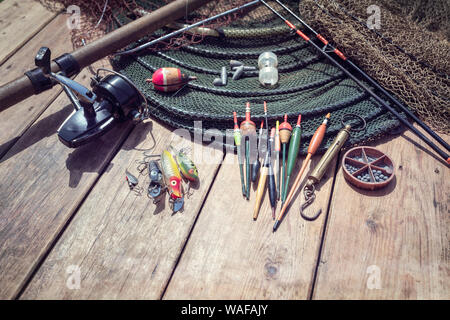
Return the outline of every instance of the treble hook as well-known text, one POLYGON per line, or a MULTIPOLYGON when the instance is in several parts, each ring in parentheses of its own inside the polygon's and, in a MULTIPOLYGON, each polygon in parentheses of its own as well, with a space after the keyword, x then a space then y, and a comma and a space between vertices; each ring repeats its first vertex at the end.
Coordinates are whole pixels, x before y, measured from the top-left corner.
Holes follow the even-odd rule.
POLYGON ((309 187, 305 185, 304 191, 305 203, 302 204, 300 208, 300 214, 305 220, 309 221, 313 221, 317 219, 321 213, 323 209, 319 209, 314 216, 310 217, 305 215, 303 211, 310 205, 314 202, 315 198, 315 188, 314 184, 309 187))

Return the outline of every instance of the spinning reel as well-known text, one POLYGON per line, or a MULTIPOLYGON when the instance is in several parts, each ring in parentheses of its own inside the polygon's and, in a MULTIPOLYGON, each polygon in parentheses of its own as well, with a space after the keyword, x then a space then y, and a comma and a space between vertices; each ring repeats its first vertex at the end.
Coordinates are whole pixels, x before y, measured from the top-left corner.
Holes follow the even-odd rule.
MULTIPOLYGON (((92 90, 69 78, 63 67, 59 73, 51 72, 51 52, 49 48, 42 47, 38 52, 35 58, 35 64, 38 68, 37 70, 46 77, 48 81, 59 83, 68 97, 75 109, 71 115, 67 118, 58 130, 58 136, 61 142, 69 147, 75 148, 87 143, 101 136, 109 130, 118 122, 128 119, 137 122, 141 120, 144 113, 148 112, 147 104, 143 110, 141 107, 142 103, 147 103, 145 97, 128 78, 114 71, 102 68, 97 70, 97 74, 92 79, 91 84, 92 90), (112 73, 104 77, 99 76, 100 70, 112 73)), ((55 60, 56 63, 60 65, 61 61, 55 60)))

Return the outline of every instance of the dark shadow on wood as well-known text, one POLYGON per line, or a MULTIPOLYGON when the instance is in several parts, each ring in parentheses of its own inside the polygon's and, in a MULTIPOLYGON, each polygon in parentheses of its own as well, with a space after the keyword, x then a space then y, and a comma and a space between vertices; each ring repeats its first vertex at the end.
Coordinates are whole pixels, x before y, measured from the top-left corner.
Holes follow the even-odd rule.
POLYGON ((166 206, 165 207, 166 201, 166 191, 163 191, 163 192, 158 200, 159 201, 155 204, 155 208, 152 214, 155 215, 156 215, 164 211, 166 206))
POLYGON ((69 116, 73 109, 72 105, 68 105, 63 108, 36 122, 22 135, 27 137, 25 139, 21 139, 21 137, 16 137, 4 143, 0 146, 0 150, 5 150, 6 155, 0 154, 0 163, 5 161, 11 158, 15 155, 19 153, 43 139, 57 133, 56 132, 57 130, 67 116, 69 116), (34 134, 32 135, 26 134, 29 132, 34 134))
POLYGON ((447 166, 449 166, 441 157, 435 154, 430 150, 432 149, 428 149, 418 143, 409 137, 405 136, 403 133, 399 136, 401 136, 406 140, 411 143, 418 149, 423 152, 427 154, 431 157, 435 159, 443 164, 447 166))
POLYGON ((397 183, 395 174, 394 172, 394 176, 391 182, 385 187, 381 189, 370 191, 372 190, 367 190, 359 188, 358 188, 349 182, 345 179, 346 182, 354 191, 366 196, 371 197, 383 197, 393 192, 395 188, 397 183))

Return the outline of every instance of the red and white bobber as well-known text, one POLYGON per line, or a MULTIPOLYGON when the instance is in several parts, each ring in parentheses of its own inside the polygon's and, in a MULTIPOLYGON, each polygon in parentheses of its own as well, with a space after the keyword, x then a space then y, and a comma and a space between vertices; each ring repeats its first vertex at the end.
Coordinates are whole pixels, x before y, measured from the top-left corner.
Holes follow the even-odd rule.
POLYGON ((146 79, 147 83, 152 82, 154 86, 155 90, 163 92, 173 92, 178 90, 191 81, 198 78, 181 73, 181 69, 170 67, 165 67, 159 69, 154 72, 151 79, 146 79))

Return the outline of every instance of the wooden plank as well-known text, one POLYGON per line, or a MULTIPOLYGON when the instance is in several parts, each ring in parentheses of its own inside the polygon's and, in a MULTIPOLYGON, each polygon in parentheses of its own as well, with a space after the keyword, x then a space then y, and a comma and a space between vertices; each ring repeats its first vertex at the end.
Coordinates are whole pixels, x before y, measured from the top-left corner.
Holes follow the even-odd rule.
POLYGON ((350 186, 345 180, 340 170, 338 174, 330 211, 330 216, 324 240, 324 247, 314 292, 314 299, 450 299, 449 243, 448 232, 450 225, 448 206, 450 173, 447 167, 424 150, 424 144, 409 131, 401 135, 376 146, 393 159, 396 171, 396 181, 391 183, 386 189, 372 192, 361 191, 350 186))
MULTIPOLYGON (((124 172, 126 168, 137 175, 136 160, 142 159, 142 152, 133 148, 146 149, 155 146, 150 153, 159 154, 172 141, 170 130, 153 121, 153 124, 139 125, 131 134, 124 144, 122 149, 112 161, 110 166, 100 179, 57 244, 39 270, 23 294, 22 299, 159 299, 170 277, 218 168, 223 158, 222 150, 217 152, 212 163, 204 162, 197 163, 201 180, 200 184, 190 197, 185 200, 184 212, 172 214, 167 202, 167 195, 164 202, 157 206, 145 195, 137 196, 129 189, 124 180, 124 172), (76 290, 66 285, 69 277, 68 270, 75 265, 81 276, 80 289, 76 290), (150 137, 151 132, 156 142, 150 137)), ((147 174, 139 177, 142 186, 146 188, 148 184, 147 174)), ((209 154, 213 151, 209 148, 203 148, 202 152, 209 154)))
MULTIPOLYGON (((70 31, 66 26, 67 15, 60 15, 47 25, 34 37, 15 54, 0 67, 0 78, 2 83, 6 83, 22 75, 27 71, 35 68, 34 63, 34 57, 41 46, 46 46, 52 49, 52 57, 57 57, 66 52, 71 51, 70 31)), ((22 102, 5 110, 0 113, 0 126, 2 129, 0 132, 0 159, 23 133, 42 113, 61 91, 60 87, 56 85, 53 89, 29 98, 22 102)))
POLYGON ((8 0, 0 3, 0 42, 2 50, 0 52, 0 65, 2 64, 31 38, 38 32, 56 16, 56 11, 50 11, 43 6, 39 1, 31 0, 8 0))
MULTIPOLYGON (((123 123, 96 141, 77 149, 69 149, 60 142, 56 134, 57 129, 73 109, 65 95, 60 95, 8 152, 1 161, 0 172, 0 248, 0 299, 15 298, 41 259, 81 202, 108 163, 115 151, 131 130, 131 123, 123 123)), ((90 81, 89 73, 84 69, 76 79, 87 86, 90 81)))
MULTIPOLYGON (((253 221, 252 216, 255 196, 253 192, 249 202, 242 199, 238 165, 227 163, 221 168, 208 198, 204 206, 180 261, 168 286, 164 299, 304 299, 308 297, 314 273, 326 214, 322 214, 315 222, 307 222, 299 216, 300 203, 303 203, 303 195, 299 194, 277 231, 272 233, 273 222, 267 194, 257 221, 253 221)), ((332 168, 319 187, 317 199, 308 210, 310 214, 321 208, 326 212, 334 174, 332 168)), ((228 154, 225 161, 237 161, 234 155, 228 154)), ((314 157, 311 165, 316 165, 320 157, 314 157)), ((298 161, 296 171, 302 161, 298 161)))

